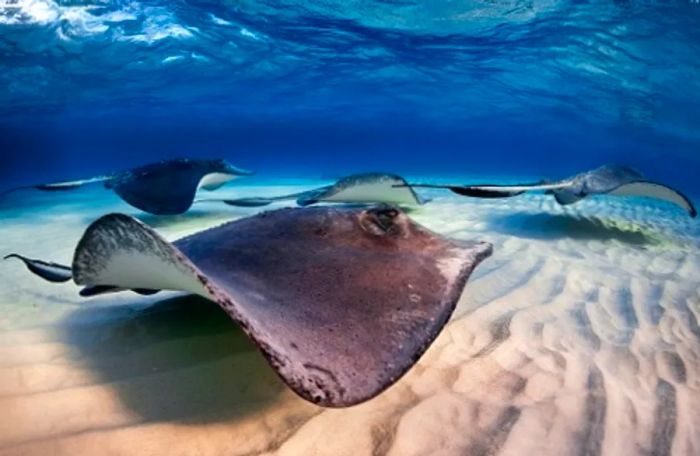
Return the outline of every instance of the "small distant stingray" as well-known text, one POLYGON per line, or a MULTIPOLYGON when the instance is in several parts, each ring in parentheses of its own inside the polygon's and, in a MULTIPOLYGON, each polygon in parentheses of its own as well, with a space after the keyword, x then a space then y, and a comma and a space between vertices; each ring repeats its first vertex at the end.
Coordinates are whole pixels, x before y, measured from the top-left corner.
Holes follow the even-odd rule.
POLYGON ((335 184, 297 193, 270 197, 253 197, 233 199, 202 199, 195 202, 221 202, 233 206, 254 207, 265 206, 275 202, 296 199, 297 204, 301 206, 307 206, 322 202, 349 203, 363 203, 367 204, 382 203, 402 205, 420 205, 426 202, 409 186, 403 178, 397 175, 384 173, 363 173, 348 176, 340 179, 335 184))
POLYGON ((697 212, 690 199, 678 191, 662 184, 648 181, 638 172, 625 166, 607 165, 599 168, 576 175, 570 178, 555 182, 539 182, 530 184, 502 185, 483 184, 462 186, 454 185, 410 184, 411 187, 446 188, 455 193, 466 196, 484 198, 499 198, 516 196, 529 191, 545 190, 547 194, 552 194, 560 205, 573 204, 590 195, 603 194, 618 196, 634 196, 654 198, 672 203, 682 208, 692 217, 696 217, 697 212))
POLYGON ((168 215, 184 213, 192 206, 197 189, 215 190, 238 176, 250 175, 252 172, 240 169, 222 159, 208 160, 186 159, 173 159, 115 173, 110 175, 95 177, 83 180, 18 187, 2 192, 0 195, 23 189, 36 189, 44 191, 61 191, 72 190, 91 183, 103 182, 105 187, 112 190, 129 204, 143 211, 158 215, 168 215))
POLYGON ((290 208, 264 213, 222 225, 170 243, 137 219, 119 213, 103 216, 88 227, 75 251, 71 268, 9 254, 24 261, 32 272, 52 282, 70 272, 75 283, 85 286, 83 296, 131 289, 146 295, 161 290, 178 290, 200 295, 219 304, 256 344, 283 380, 304 399, 328 407, 350 406, 371 399, 394 383, 414 364, 433 341, 449 319, 473 269, 493 251, 490 243, 447 240, 417 224, 398 209, 386 206, 367 209, 342 207, 290 208))

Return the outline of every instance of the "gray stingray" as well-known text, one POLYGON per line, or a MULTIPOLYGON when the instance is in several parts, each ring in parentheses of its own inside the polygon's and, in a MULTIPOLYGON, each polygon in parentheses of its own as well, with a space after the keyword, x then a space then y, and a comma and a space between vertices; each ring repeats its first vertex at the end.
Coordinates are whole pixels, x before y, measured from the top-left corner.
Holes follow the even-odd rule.
MULTIPOLYGON (((371 399, 394 383, 417 361, 447 323, 473 269, 493 251, 489 243, 449 240, 418 225, 397 208, 385 206, 366 209, 345 207, 287 208, 233 221, 170 243, 137 219, 121 214, 107 214, 90 225, 77 245, 70 270, 75 284, 84 285, 86 295, 130 289, 146 295, 161 290, 178 290, 200 295, 219 304, 253 340, 282 379, 302 398, 327 407, 345 407, 371 399)), ((49 279, 41 270, 49 265, 49 272, 54 274, 56 264, 23 259, 37 275, 49 279)))
POLYGON ((322 202, 371 204, 380 203, 403 205, 419 205, 427 202, 408 186, 403 178, 397 175, 385 173, 362 173, 343 177, 334 184, 302 192, 270 197, 252 197, 232 199, 202 199, 195 202, 210 202, 215 201, 234 206, 252 207, 263 206, 279 201, 294 200, 301 206, 307 206, 322 202))
POLYGON ((200 188, 207 190, 215 190, 238 176, 251 175, 250 171, 243 170, 222 159, 209 160, 187 159, 173 159, 111 174, 82 180, 19 187, 4 191, 2 195, 22 189, 36 189, 44 191, 63 191, 75 189, 88 184, 102 182, 105 187, 112 190, 129 204, 143 211, 158 215, 182 214, 192 206, 196 191, 200 188))
POLYGON ((552 182, 540 182, 528 184, 506 185, 481 184, 475 185, 451 185, 409 184, 414 187, 446 188, 460 195, 484 198, 499 198, 515 196, 530 191, 544 190, 548 194, 552 194, 560 205, 567 205, 575 203, 591 195, 604 194, 615 196, 633 196, 653 198, 663 200, 681 207, 692 217, 696 217, 697 212, 690 199, 679 191, 665 185, 645 179, 641 173, 628 167, 612 165, 606 165, 594 170, 588 171, 560 181, 552 182))

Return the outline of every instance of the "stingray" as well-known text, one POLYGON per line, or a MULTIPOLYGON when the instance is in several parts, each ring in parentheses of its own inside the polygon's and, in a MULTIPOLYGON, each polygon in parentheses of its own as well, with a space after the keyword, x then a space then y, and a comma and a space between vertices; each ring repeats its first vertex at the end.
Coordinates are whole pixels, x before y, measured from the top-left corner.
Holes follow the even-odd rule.
POLYGON ((158 215, 168 215, 184 213, 192 206, 197 189, 214 190, 237 177, 252 174, 251 172, 236 167, 222 159, 208 160, 186 159, 173 159, 111 174, 82 180, 18 187, 5 191, 2 195, 22 189, 36 189, 44 191, 63 191, 72 190, 93 183, 102 182, 106 188, 113 191, 129 204, 143 211, 158 215))
POLYGON ((335 184, 297 193, 268 197, 252 197, 232 199, 201 199, 196 202, 208 202, 217 201, 233 206, 253 207, 264 206, 280 201, 295 200, 298 205, 307 206, 322 202, 341 203, 354 203, 367 204, 384 203, 400 205, 420 205, 426 202, 409 186, 403 178, 397 175, 384 173, 363 173, 352 175, 339 179, 335 184))
POLYGON ((575 203, 591 195, 605 194, 615 196, 632 196, 652 198, 667 201, 683 209, 692 217, 696 217, 697 212, 690 199, 679 191, 665 185, 645 179, 641 173, 628 167, 612 165, 606 165, 591 171, 584 172, 563 180, 554 182, 540 182, 527 184, 505 185, 482 184, 474 185, 453 185, 409 184, 414 187, 447 188, 453 192, 464 196, 484 198, 499 198, 516 196, 529 191, 543 191, 554 196, 557 202, 562 205, 567 205, 575 203))
POLYGON ((77 245, 71 267, 21 257, 34 273, 51 281, 56 273, 69 273, 75 283, 84 286, 84 296, 131 289, 146 295, 161 290, 181 290, 217 302, 256 344, 285 383, 306 400, 327 407, 351 406, 372 398, 397 381, 424 353, 449 319, 473 269, 493 251, 489 243, 449 240, 420 226, 399 209, 384 206, 365 209, 348 207, 286 208, 227 223, 170 243, 138 219, 122 214, 107 214, 90 225, 77 245))

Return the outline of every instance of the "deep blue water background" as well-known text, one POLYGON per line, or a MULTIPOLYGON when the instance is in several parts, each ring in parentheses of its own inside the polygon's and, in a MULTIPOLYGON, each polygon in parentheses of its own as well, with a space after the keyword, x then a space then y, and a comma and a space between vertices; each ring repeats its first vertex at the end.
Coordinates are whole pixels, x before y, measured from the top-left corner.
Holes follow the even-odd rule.
POLYGON ((97 1, 12 0, 0 6, 0 141, 2 186, 89 176, 174 156, 226 157, 236 165, 257 170, 261 176, 314 177, 366 170, 386 170, 409 174, 559 177, 608 162, 630 164, 689 193, 700 194, 700 4, 686 1, 649 2, 617 1, 343 1, 97 1))

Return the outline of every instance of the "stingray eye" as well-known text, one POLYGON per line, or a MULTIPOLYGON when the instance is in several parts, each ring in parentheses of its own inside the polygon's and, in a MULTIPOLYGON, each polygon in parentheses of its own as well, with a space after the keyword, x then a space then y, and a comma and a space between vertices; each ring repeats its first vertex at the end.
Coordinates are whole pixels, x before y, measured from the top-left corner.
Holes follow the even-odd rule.
POLYGON ((383 208, 370 209, 362 213, 361 218, 361 222, 365 230, 376 235, 392 234, 399 230, 396 220, 400 213, 398 210, 392 207, 381 207, 383 208))
POLYGON ((388 209, 386 210, 378 211, 376 214, 377 222, 387 231, 394 223, 395 218, 398 216, 398 212, 394 209, 388 209))

